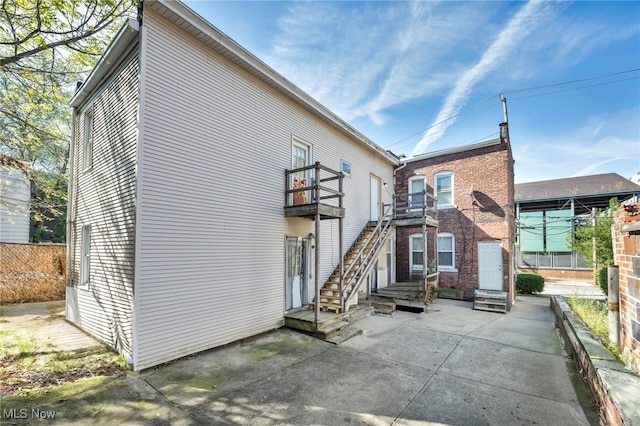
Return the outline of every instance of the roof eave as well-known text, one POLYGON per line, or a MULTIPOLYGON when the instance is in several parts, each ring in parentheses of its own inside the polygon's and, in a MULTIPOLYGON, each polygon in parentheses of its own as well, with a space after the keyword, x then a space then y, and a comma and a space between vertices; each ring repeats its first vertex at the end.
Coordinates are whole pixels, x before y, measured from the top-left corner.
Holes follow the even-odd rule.
POLYGON ((496 138, 480 142, 473 144, 458 146, 453 147, 431 152, 426 153, 422 154, 409 158, 401 159, 401 163, 409 163, 426 159, 434 158, 446 155, 456 154, 462 152, 469 151, 486 147, 497 145, 501 143, 501 138, 496 138))
POLYGON ((70 101, 70 105, 75 108, 83 104, 86 99, 92 94, 95 89, 102 81, 112 71, 113 67, 119 64, 123 54, 130 48, 131 44, 138 35, 139 29, 139 22, 133 19, 129 19, 120 29, 106 50, 97 64, 93 69, 88 77, 76 92, 70 101))
POLYGON ((515 198, 515 203, 528 203, 543 202, 561 200, 565 200, 573 198, 591 198, 608 197, 613 198, 617 196, 632 196, 636 194, 640 193, 640 191, 625 191, 609 192, 597 194, 578 194, 559 196, 555 196, 547 198, 530 198, 532 199, 515 198))

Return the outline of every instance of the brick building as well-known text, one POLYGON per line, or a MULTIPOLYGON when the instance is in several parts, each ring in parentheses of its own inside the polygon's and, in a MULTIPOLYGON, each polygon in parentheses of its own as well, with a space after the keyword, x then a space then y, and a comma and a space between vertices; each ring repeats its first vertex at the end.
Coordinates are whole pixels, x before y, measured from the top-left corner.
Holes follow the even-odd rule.
POLYGON ((640 204, 633 204, 624 209, 620 209, 615 215, 615 221, 613 227, 615 262, 619 269, 619 292, 618 296, 620 316, 620 342, 624 356, 627 362, 636 372, 640 373, 640 204))
POLYGON ((509 308, 515 296, 513 254, 514 230, 514 183, 513 160, 506 123, 502 123, 500 138, 469 145, 429 153, 401 161, 405 163, 396 170, 395 193, 411 193, 417 195, 424 190, 438 197, 438 212, 439 228, 427 230, 427 244, 423 244, 421 227, 399 228, 396 232, 396 280, 400 282, 414 280, 425 272, 421 252, 426 246, 428 270, 439 270, 439 286, 462 290, 464 299, 473 299, 474 289, 481 288, 509 292, 508 303, 509 308))

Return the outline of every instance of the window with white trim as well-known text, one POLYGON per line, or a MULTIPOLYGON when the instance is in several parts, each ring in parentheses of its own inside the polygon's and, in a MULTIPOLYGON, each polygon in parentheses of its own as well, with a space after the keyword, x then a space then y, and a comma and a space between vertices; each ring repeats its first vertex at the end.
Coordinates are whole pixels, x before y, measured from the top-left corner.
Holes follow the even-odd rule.
POLYGON ((94 118, 93 109, 92 107, 86 110, 83 117, 84 123, 83 148, 83 170, 87 170, 91 169, 92 165, 93 149, 93 124, 94 118))
POLYGON ((453 188, 454 176, 453 172, 441 172, 436 174, 434 180, 434 194, 437 198, 437 204, 438 208, 447 208, 454 207, 454 193, 453 188))
POLYGON ((438 233, 438 242, 437 246, 438 256, 438 270, 451 270, 455 269, 455 238, 453 234, 447 233, 438 233))
POLYGON ((410 252, 410 271, 424 271, 424 254, 425 247, 423 238, 421 233, 420 234, 410 236, 409 246, 410 252))
POLYGON ((423 191, 427 190, 426 189, 426 176, 414 176, 409 179, 408 185, 409 199, 410 209, 422 209, 425 201, 423 191))
POLYGON ((341 171, 345 176, 350 177, 351 175, 351 163, 344 160, 341 160, 341 171))
POLYGON ((83 225, 81 232, 81 254, 80 277, 80 284, 85 285, 89 283, 90 277, 90 263, 91 241, 91 225, 83 225))

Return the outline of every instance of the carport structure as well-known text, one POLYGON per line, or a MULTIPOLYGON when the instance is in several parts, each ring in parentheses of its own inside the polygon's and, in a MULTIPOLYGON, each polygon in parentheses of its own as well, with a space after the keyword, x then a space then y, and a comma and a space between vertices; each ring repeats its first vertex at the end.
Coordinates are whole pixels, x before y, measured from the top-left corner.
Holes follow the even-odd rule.
POLYGON ((611 198, 617 198, 620 203, 633 198, 637 199, 640 195, 640 186, 615 173, 515 184, 517 267, 521 270, 531 270, 550 278, 569 278, 592 279, 592 269, 579 254, 573 251, 569 243, 568 237, 578 227, 596 220, 596 210, 608 208, 611 198))

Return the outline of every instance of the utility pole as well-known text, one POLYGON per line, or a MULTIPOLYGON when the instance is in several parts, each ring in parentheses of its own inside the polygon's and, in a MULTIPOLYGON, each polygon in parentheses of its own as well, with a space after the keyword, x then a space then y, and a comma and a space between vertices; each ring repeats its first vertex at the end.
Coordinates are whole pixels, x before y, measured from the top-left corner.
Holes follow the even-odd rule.
POLYGON ((503 105, 504 121, 506 123, 508 123, 507 101, 507 100, 503 95, 503 93, 500 93, 499 95, 503 105))

